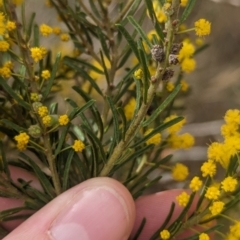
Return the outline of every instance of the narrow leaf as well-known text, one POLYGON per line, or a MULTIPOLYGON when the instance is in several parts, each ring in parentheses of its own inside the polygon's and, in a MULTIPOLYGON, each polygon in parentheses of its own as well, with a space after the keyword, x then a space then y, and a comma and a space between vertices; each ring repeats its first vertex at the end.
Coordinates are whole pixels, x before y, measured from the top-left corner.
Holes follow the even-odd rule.
POLYGON ((106 78, 108 86, 109 84, 110 86, 110 81, 108 72, 105 62, 104 57, 102 51, 100 51, 100 53, 102 64, 104 70, 104 74, 106 78))
POLYGON ((175 88, 171 93, 164 101, 152 114, 147 120, 142 123, 142 127, 145 127, 152 123, 159 115, 168 105, 176 96, 180 90, 181 88, 181 84, 179 84, 179 85, 175 87, 175 88))
POLYGON ((134 18, 132 16, 128 16, 130 17, 127 17, 129 21, 134 27, 140 35, 144 41, 145 41, 149 48, 150 50, 152 47, 152 45, 150 41, 146 35, 144 31, 134 18))
POLYGON ((45 100, 48 96, 50 92, 55 79, 59 64, 59 63, 61 59, 61 54, 59 51, 56 56, 55 62, 52 69, 50 79, 48 80, 47 85, 43 92, 43 97, 45 100))
POLYGON ((98 147, 100 155, 104 163, 106 163, 106 158, 104 150, 102 144, 98 138, 96 136, 94 132, 86 126, 84 125, 81 126, 89 136, 92 136, 90 137, 94 140, 98 147))
POLYGON ((192 1, 188 1, 188 2, 180 19, 179 25, 181 25, 188 17, 192 11, 193 8, 196 2, 196 0, 190 0, 192 1))
POLYGON ((124 36, 133 52, 134 52, 135 56, 139 59, 137 46, 135 41, 128 32, 122 25, 118 24, 116 24, 116 26, 119 30, 124 36))
POLYGON ((161 124, 157 127, 151 132, 147 135, 142 138, 142 139, 137 142, 132 146, 131 147, 131 148, 135 148, 137 146, 141 144, 153 136, 157 133, 158 133, 179 122, 183 120, 185 118, 181 117, 177 117, 165 123, 161 124))
POLYGON ((52 185, 49 180, 43 172, 36 163, 32 160, 26 155, 22 153, 20 153, 20 156, 27 160, 31 166, 33 170, 41 184, 46 193, 52 198, 54 198, 55 197, 54 190, 52 186, 52 185))
POLYGON ((62 186, 62 190, 65 191, 67 190, 69 178, 69 173, 72 161, 74 154, 74 150, 70 150, 72 151, 69 151, 68 157, 66 161, 66 163, 64 167, 63 181, 62 186))
POLYGON ((85 70, 78 66, 72 63, 68 62, 66 64, 77 72, 83 79, 88 80, 93 88, 102 96, 103 94, 97 83, 95 81, 85 70))
POLYGON ((0 86, 2 86, 7 93, 14 99, 18 102, 17 103, 26 109, 29 110, 31 109, 29 104, 22 99, 7 83, 6 80, 1 77, 0 78, 0 86))
POLYGON ((116 108, 113 103, 112 99, 108 96, 106 96, 106 98, 110 107, 111 111, 112 111, 113 123, 113 128, 114 126, 113 133, 113 138, 116 144, 120 141, 119 128, 118 113, 116 108))
POLYGON ((5 125, 11 129, 13 129, 18 132, 27 132, 27 129, 23 128, 24 127, 19 126, 16 124, 6 119, 2 119, 1 121, 0 119, 0 122, 4 123, 5 125))
POLYGON ((97 34, 102 47, 102 49, 105 55, 108 59, 109 60, 110 60, 109 49, 106 43, 107 41, 107 39, 105 35, 103 34, 102 29, 101 30, 98 26, 97 29, 97 34))

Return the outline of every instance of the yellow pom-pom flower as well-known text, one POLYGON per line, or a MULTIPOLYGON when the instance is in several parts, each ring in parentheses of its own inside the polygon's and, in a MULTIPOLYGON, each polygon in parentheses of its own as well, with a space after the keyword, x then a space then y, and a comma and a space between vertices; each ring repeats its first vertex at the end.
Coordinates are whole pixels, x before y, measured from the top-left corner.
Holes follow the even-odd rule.
POLYGON ((199 236, 199 240, 210 240, 210 239, 209 235, 205 233, 201 233, 199 236))
POLYGON ((68 124, 70 120, 69 119, 68 115, 65 114, 60 116, 59 117, 58 119, 59 125, 63 126, 68 124))
POLYGON ((181 0, 181 2, 180 6, 185 7, 186 7, 186 6, 188 2, 188 0, 181 0))
POLYGON ((6 41, 5 40, 1 40, 0 43, 0 50, 1 52, 5 52, 8 51, 9 47, 10 49, 10 44, 6 41))
POLYGON ((1 11, 0 13, 0 35, 4 35, 4 34, 6 30, 6 24, 5 22, 6 20, 4 15, 1 11))
POLYGON ((52 117, 49 115, 44 116, 42 119, 42 123, 43 121, 44 126, 48 127, 51 126, 52 121, 52 117))
POLYGON ((204 162, 201 167, 202 176, 205 177, 209 176, 212 177, 216 174, 216 165, 214 161, 210 160, 205 162, 204 162))
POLYGON ((188 177, 189 173, 188 167, 183 164, 179 163, 177 163, 172 169, 172 176, 174 180, 179 181, 183 181, 188 177))
POLYGON ((220 214, 222 211, 224 207, 225 203, 221 201, 216 201, 212 203, 212 204, 209 208, 210 211, 212 215, 215 215, 213 216, 220 214))
POLYGON ((195 29, 196 35, 200 37, 205 36, 210 34, 211 30, 211 23, 205 19, 199 19, 199 20, 195 22, 195 29))
POLYGON ((185 40, 184 42, 183 40, 183 45, 179 52, 178 58, 180 61, 186 58, 192 57, 195 51, 195 46, 189 41, 185 40))
POLYGON ((53 33, 56 35, 60 35, 61 33, 61 29, 60 28, 56 26, 57 27, 53 27, 53 33))
POLYGON ((183 207, 184 207, 188 204, 190 197, 190 195, 185 192, 182 192, 181 194, 176 197, 176 199, 179 205, 183 207))
POLYGON ((143 72, 142 69, 137 69, 134 73, 134 77, 139 80, 141 80, 143 76, 143 72))
POLYGON ((49 36, 53 31, 52 27, 49 26, 45 24, 41 24, 40 26, 40 30, 39 28, 41 34, 43 35, 41 36, 49 36))
POLYGON ((164 230, 160 232, 160 237, 162 240, 166 240, 170 239, 171 234, 170 233, 168 230, 164 229, 164 230))
POLYGON ((224 120, 227 122, 225 123, 232 124, 240 124, 240 111, 237 109, 230 109, 225 113, 224 120))
POLYGON ((40 106, 37 111, 40 117, 44 117, 44 116, 48 115, 48 108, 45 106, 40 106))
POLYGON ((68 34, 64 33, 60 35, 60 39, 65 42, 69 41, 70 37, 68 34))
POLYGON ((189 87, 188 83, 184 80, 181 80, 180 82, 181 86, 181 90, 184 92, 187 92, 189 88, 189 87))
POLYGON ((172 82, 167 82, 166 87, 166 88, 168 92, 172 92, 174 90, 175 86, 172 82))
MULTIPOLYGON (((161 141, 161 135, 160 133, 156 133, 156 134, 147 140, 146 143, 148 145, 152 144, 156 145, 160 143, 161 141)), ((151 129, 149 129, 144 133, 144 137, 145 136, 152 132, 153 131, 152 127, 151 129)))
POLYGON ((189 185, 189 187, 193 192, 197 192, 202 186, 203 183, 201 179, 200 181, 200 178, 196 176, 191 180, 191 181, 189 185))
POLYGON ((83 150, 84 148, 85 150, 85 145, 82 141, 78 140, 75 140, 73 146, 72 144, 72 148, 73 148, 75 152, 82 152, 83 150))
POLYGON ((188 73, 189 73, 195 70, 196 66, 196 61, 192 58, 185 58, 181 63, 181 67, 183 72, 188 73))
POLYGON ((34 62, 37 62, 43 59, 47 52, 45 48, 43 47, 34 47, 30 49, 31 53, 31 57, 33 58, 34 62))
POLYGON ((43 70, 41 73, 41 77, 45 80, 49 79, 51 75, 49 70, 43 70))
POLYGON ((205 194, 205 197, 210 200, 217 200, 219 198, 220 194, 220 192, 218 188, 214 186, 210 187, 207 189, 207 190, 205 194))
POLYGON ((237 179, 234 178, 230 176, 226 177, 221 183, 221 189, 222 189, 226 192, 233 192, 235 191, 238 184, 238 183, 237 179))
POLYGON ((17 148, 21 151, 25 150, 30 138, 30 137, 27 133, 23 132, 13 138, 17 141, 17 148))
POLYGON ((126 120, 131 120, 133 117, 136 105, 136 100, 133 98, 131 98, 127 104, 126 104, 124 108, 124 112, 126 117, 126 120))
MULTIPOLYGON (((167 130, 170 134, 175 133, 181 130, 181 129, 186 122, 186 121, 185 117, 184 119, 168 128, 167 130)), ((165 119, 164 122, 165 123, 169 122, 169 121, 174 119, 177 118, 177 115, 174 114, 170 116, 165 119)))
POLYGON ((16 23, 12 21, 7 21, 6 28, 8 31, 12 31, 16 29, 16 23))

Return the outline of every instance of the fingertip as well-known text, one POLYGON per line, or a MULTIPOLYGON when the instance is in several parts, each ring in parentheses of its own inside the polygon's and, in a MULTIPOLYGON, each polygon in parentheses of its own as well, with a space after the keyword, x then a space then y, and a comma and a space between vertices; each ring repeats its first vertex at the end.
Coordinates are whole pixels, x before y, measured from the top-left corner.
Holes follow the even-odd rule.
MULTIPOLYGON (((139 198, 135 201, 136 209, 136 219, 132 233, 132 237, 136 233, 143 219, 146 218, 146 222, 141 234, 138 239, 141 240, 150 239, 151 236, 161 227, 169 213, 172 203, 176 203, 172 216, 169 222, 170 225, 179 215, 184 208, 179 206, 176 202, 176 197, 184 190, 180 189, 175 189, 173 190, 163 191, 151 195, 143 196, 139 198)), ((194 200, 189 211, 189 214, 195 210, 197 201, 194 200)))
POLYGON ((69 239, 73 240, 78 239, 87 240, 96 239, 102 240, 109 239, 120 240, 127 239, 132 229, 135 218, 135 206, 131 195, 123 185, 117 181, 109 178, 95 178, 86 181, 63 193, 40 210, 26 221, 10 234, 5 240, 16 239, 32 240, 35 236, 39 236, 39 239, 51 239, 62 240, 69 239))

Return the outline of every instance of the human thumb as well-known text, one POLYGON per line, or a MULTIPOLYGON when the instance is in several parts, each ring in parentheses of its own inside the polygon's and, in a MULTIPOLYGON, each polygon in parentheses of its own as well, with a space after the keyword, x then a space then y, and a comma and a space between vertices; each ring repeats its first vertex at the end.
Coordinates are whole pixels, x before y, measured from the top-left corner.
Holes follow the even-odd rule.
POLYGON ((32 239, 40 240, 44 239, 59 240, 97 240, 104 240, 108 239, 115 240, 123 240, 128 238, 131 232, 135 218, 135 207, 133 199, 127 189, 120 183, 115 180, 108 178, 95 178, 86 181, 68 190, 53 200, 24 222, 8 235, 3 240, 34 240, 32 239))

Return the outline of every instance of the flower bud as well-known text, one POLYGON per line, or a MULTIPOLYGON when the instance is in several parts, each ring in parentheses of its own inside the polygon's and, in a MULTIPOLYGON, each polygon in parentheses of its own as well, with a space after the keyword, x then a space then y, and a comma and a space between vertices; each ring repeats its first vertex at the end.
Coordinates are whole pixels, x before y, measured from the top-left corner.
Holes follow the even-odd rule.
POLYGON ((173 54, 170 54, 169 57, 169 64, 172 65, 177 65, 179 62, 177 55, 173 54))
POLYGON ((28 133, 31 137, 35 138, 39 138, 41 136, 42 132, 42 130, 38 124, 34 125, 31 125, 28 129, 28 133))
POLYGON ((160 62, 162 62, 165 58, 165 54, 163 48, 159 45, 154 45, 151 50, 152 57, 155 61, 160 62))
POLYGON ((31 104, 33 105, 32 106, 35 112, 37 112, 39 107, 43 106, 44 105, 40 102, 35 102, 31 104))
POLYGON ((171 52, 169 53, 176 55, 180 54, 179 53, 179 52, 183 46, 183 44, 181 43, 174 43, 172 46, 171 52))
POLYGON ((162 77, 162 80, 168 80, 173 77, 174 73, 174 71, 172 69, 168 68, 167 68, 162 77))

